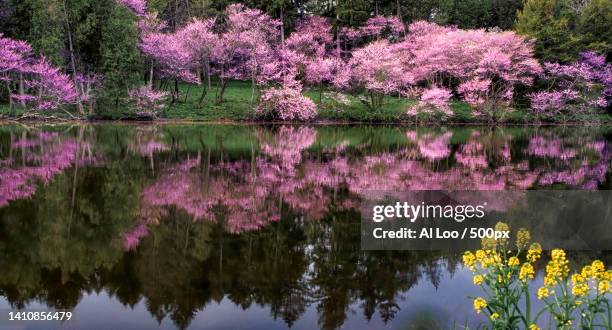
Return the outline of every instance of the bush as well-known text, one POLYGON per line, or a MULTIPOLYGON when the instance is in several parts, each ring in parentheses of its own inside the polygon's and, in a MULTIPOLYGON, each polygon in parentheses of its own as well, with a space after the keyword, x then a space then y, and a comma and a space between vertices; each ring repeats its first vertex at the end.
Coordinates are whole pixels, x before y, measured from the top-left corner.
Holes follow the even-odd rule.
POLYGON ((289 87, 285 86, 280 88, 271 88, 263 92, 258 106, 255 111, 257 116, 261 119, 268 120, 293 121, 305 121, 312 120, 317 114, 317 108, 314 102, 301 94, 301 90, 296 87, 289 87))

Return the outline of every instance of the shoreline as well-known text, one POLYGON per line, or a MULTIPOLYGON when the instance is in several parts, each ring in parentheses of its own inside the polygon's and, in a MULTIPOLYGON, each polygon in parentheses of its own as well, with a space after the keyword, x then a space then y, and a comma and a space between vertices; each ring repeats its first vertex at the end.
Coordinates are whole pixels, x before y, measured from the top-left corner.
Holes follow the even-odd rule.
POLYGON ((110 124, 133 125, 179 125, 196 124, 219 125, 239 125, 248 126, 269 125, 276 126, 289 125, 293 126, 297 125, 304 126, 355 126, 359 125, 376 126, 408 126, 431 127, 442 127, 446 126, 457 127, 465 126, 492 127, 540 127, 553 126, 557 127, 564 126, 572 127, 581 125, 595 127, 601 127, 612 126, 612 121, 579 121, 557 122, 542 122, 522 123, 510 122, 492 123, 476 121, 474 122, 455 122, 451 121, 445 122, 421 121, 420 122, 410 121, 353 121, 331 120, 317 120, 308 122, 290 121, 283 122, 277 121, 235 120, 209 120, 187 119, 177 119, 173 118, 152 120, 122 119, 70 119, 72 118, 34 119, 30 118, 21 120, 17 119, 4 118, 0 118, 0 125, 15 124, 110 124))

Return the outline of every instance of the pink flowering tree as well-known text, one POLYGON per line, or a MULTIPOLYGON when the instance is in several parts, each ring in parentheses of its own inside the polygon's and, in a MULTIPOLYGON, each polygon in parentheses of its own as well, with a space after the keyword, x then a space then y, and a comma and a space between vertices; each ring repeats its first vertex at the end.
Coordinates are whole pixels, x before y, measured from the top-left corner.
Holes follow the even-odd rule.
POLYGON ((172 102, 175 102, 179 96, 179 90, 178 86, 179 82, 183 82, 196 84, 200 84, 199 76, 194 72, 193 65, 194 60, 191 56, 193 55, 183 42, 180 35, 176 34, 156 33, 150 33, 142 37, 139 47, 146 56, 154 61, 159 68, 162 77, 174 82, 174 90, 172 94, 172 102))
POLYGON ((129 98, 133 105, 136 111, 136 115, 141 118, 148 118, 153 119, 158 117, 160 113, 164 108, 168 93, 163 91, 156 91, 146 86, 142 86, 129 92, 129 98))
POLYGON ((514 96, 514 90, 517 85, 531 86, 535 76, 542 72, 541 67, 533 55, 533 42, 511 32, 491 32, 483 30, 463 30, 451 27, 442 27, 435 24, 423 22, 416 22, 411 24, 405 40, 396 46, 408 81, 430 85, 457 87, 456 91, 474 110, 475 115, 491 120, 499 119, 507 113, 514 96))
POLYGON ((199 104, 201 104, 208 91, 211 87, 211 65, 212 53, 218 42, 218 36, 214 33, 213 28, 215 24, 215 19, 209 19, 205 20, 193 19, 189 24, 177 31, 176 35, 182 44, 182 48, 186 50, 192 66, 196 68, 201 80, 206 80, 206 85, 202 88, 202 93, 199 100, 199 104))
POLYGON ((281 38, 279 30, 281 23, 260 10, 248 8, 241 4, 231 4, 226 9, 226 29, 220 36, 218 42, 212 52, 212 56, 215 72, 218 76, 221 85, 217 93, 217 103, 222 102, 224 93, 229 79, 250 80, 253 88, 252 100, 255 96, 255 87, 266 83, 272 78, 265 74, 264 66, 271 61, 275 53, 275 49, 280 43, 281 38))
POLYGON ((141 17, 145 17, 147 9, 147 5, 146 0, 116 0, 117 4, 126 8, 131 11, 134 15, 141 17))
POLYGON ((268 120, 293 121, 306 121, 314 119, 317 113, 316 105, 308 98, 302 95, 300 88, 291 86, 284 86, 279 88, 275 87, 266 90, 261 94, 260 103, 256 109, 256 114, 258 118, 268 120))
POLYGON ((398 40, 405 32, 405 26, 398 17, 390 16, 388 17, 379 15, 368 19, 365 26, 364 26, 359 29, 359 33, 360 37, 368 39, 375 39, 386 38, 392 40, 398 40))
POLYGON ((413 116, 417 116, 424 113, 427 114, 434 114, 439 115, 443 118, 451 117, 453 113, 450 108, 449 103, 452 97, 452 93, 449 89, 441 87, 434 86, 425 90, 424 90, 420 97, 419 103, 408 110, 408 115, 413 116))
POLYGON ((396 52, 389 42, 385 40, 379 40, 371 43, 362 48, 355 50, 348 64, 350 69, 352 86, 366 92, 369 97, 369 101, 364 101, 369 103, 372 108, 382 106, 385 95, 400 92, 404 86, 404 72, 401 64, 400 53, 396 52))
POLYGON ((0 81, 3 81, 8 92, 11 107, 16 103, 25 109, 42 110, 57 109, 66 105, 75 104, 78 99, 78 93, 72 80, 58 69, 54 67, 44 58, 35 58, 32 54, 32 49, 28 43, 7 38, 0 34, 0 81))
POLYGON ((571 119, 581 115, 592 113, 598 109, 604 109, 612 103, 612 64, 606 63, 605 56, 590 52, 581 53, 580 60, 566 65, 554 63, 544 63, 545 72, 542 77, 547 85, 546 89, 529 95, 531 102, 531 109, 537 116, 545 118, 557 115, 563 115, 566 119, 571 119))

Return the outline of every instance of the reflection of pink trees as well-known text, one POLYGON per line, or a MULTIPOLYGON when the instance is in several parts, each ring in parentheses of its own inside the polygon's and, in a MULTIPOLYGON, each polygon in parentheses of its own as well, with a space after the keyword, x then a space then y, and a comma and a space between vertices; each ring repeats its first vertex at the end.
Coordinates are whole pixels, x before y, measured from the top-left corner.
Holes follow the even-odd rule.
POLYGON ((406 134, 407 138, 412 141, 417 143, 420 155, 429 160, 432 161, 443 159, 449 156, 451 151, 450 148, 450 139, 452 136, 452 132, 447 132, 443 134, 435 136, 431 133, 429 133, 419 137, 415 131, 408 131, 406 134))
POLYGON ((89 150, 89 158, 79 158, 79 163, 86 163, 94 161, 89 144, 79 142, 72 138, 61 139, 57 133, 43 132, 36 132, 34 136, 28 137, 24 134, 21 138, 11 141, 11 147, 18 155, 2 161, 2 166, 0 170, 0 207, 6 205, 11 201, 30 197, 35 193, 37 182, 47 184, 58 174, 75 164, 75 160, 79 151, 84 153, 89 150))
POLYGON ((587 190, 596 190, 599 184, 605 180, 609 168, 612 163, 612 147, 606 141, 594 141, 584 144, 583 141, 573 141, 567 138, 551 137, 542 135, 532 137, 526 153, 532 156, 549 160, 556 160, 554 163, 554 171, 547 168, 543 168, 538 183, 545 186, 547 185, 560 184, 566 185, 587 190))
MULTIPOLYGON (((221 224, 228 232, 237 234, 258 229, 281 219, 281 215, 299 214, 308 219, 321 219, 331 211, 358 208, 361 200, 373 197, 372 191, 399 192, 413 190, 471 190, 492 191, 508 190, 521 191, 536 185, 559 183, 586 188, 595 188, 604 180, 610 164, 612 149, 606 141, 591 141, 578 149, 569 142, 541 134, 535 135, 521 153, 511 149, 510 135, 474 131, 466 141, 455 147, 451 146, 452 132, 418 134, 412 130, 405 134, 411 143, 392 152, 367 153, 363 155, 351 151, 362 146, 340 144, 336 147, 308 149, 317 141, 317 131, 307 127, 281 127, 273 131, 258 131, 260 155, 253 153, 251 160, 221 161, 215 164, 204 164, 199 156, 163 170, 159 178, 143 192, 143 209, 155 210, 153 220, 143 217, 145 223, 154 225, 169 205, 182 210, 195 220, 203 220, 221 224), (552 171, 537 162, 538 158, 553 160, 556 171, 552 171), (570 149, 575 151, 574 157, 561 157, 570 149), (530 156, 534 163, 517 157, 530 156)), ((132 248, 147 231, 138 226, 124 237, 126 247, 132 248)), ((513 201, 490 201, 490 206, 501 209, 513 201)))
POLYGON ((572 158, 576 156, 576 151, 563 145, 561 139, 547 139, 542 136, 535 136, 530 139, 527 154, 538 157, 556 158, 564 160, 572 158))
MULTIPOLYGON (((479 140, 475 139, 470 139, 470 141, 460 147, 459 151, 455 154, 455 158, 457 162, 463 165, 472 169, 481 168, 486 168, 488 164, 487 163, 486 155, 484 153, 483 146, 479 140)), ((477 131, 474 135, 478 136, 477 131)))
POLYGON ((161 140, 163 139, 163 135, 157 131, 156 127, 142 127, 137 128, 134 141, 129 145, 129 149, 134 152, 142 156, 152 157, 153 154, 164 151, 168 150, 168 146, 163 142, 161 140))

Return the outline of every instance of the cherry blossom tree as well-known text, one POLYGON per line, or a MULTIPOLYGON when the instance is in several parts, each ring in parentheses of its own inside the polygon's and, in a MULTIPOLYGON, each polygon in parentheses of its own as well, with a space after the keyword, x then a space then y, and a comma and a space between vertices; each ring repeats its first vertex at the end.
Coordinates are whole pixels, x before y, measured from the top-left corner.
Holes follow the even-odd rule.
POLYGON ((130 101, 133 103, 136 110, 136 116, 144 118, 154 118, 158 117, 160 111, 165 107, 164 102, 168 95, 168 93, 163 91, 156 91, 146 86, 142 86, 129 92, 130 101))
POLYGON ((403 78, 404 72, 399 54, 386 40, 379 40, 371 43, 362 48, 355 50, 348 64, 350 68, 351 72, 352 83, 357 87, 363 89, 369 94, 371 107, 378 107, 382 105, 384 95, 399 92, 404 86, 403 78))
POLYGON ((211 59, 213 51, 218 42, 218 36, 212 31, 215 24, 215 19, 210 19, 204 20, 194 19, 176 33, 176 38, 181 41, 183 47, 187 52, 192 64, 196 67, 200 74, 200 80, 205 79, 207 84, 203 89, 198 103, 201 104, 207 92, 211 87, 211 59))
POLYGON ((397 45, 396 49, 402 59, 402 64, 406 73, 405 79, 414 83, 425 83, 431 86, 451 86, 454 81, 459 83, 457 90, 464 100, 474 108, 475 115, 493 119, 504 115, 513 98, 515 86, 520 84, 530 86, 536 76, 542 72, 541 67, 533 55, 533 42, 511 32, 500 32, 480 30, 464 30, 451 27, 442 27, 432 23, 416 22, 409 26, 409 31, 405 40, 397 45))
POLYGON ((289 86, 284 86, 280 88, 274 87, 264 91, 260 99, 260 103, 256 109, 256 113, 259 118, 270 120, 291 121, 307 121, 312 119, 316 116, 317 110, 314 102, 301 94, 301 89, 289 86))
POLYGON ((7 38, 0 34, 0 80, 4 81, 11 101, 15 101, 23 107, 28 109, 43 110, 55 109, 68 104, 75 104, 78 98, 78 93, 71 78, 53 66, 43 57, 38 59, 33 56, 31 46, 25 42, 7 38))
POLYGON ((214 68, 220 80, 221 85, 217 94, 217 102, 222 102, 228 79, 250 80, 253 87, 252 100, 254 97, 256 84, 261 84, 269 79, 262 74, 264 65, 273 59, 275 49, 280 43, 280 36, 279 29, 281 22, 272 18, 260 10, 248 8, 241 4, 231 4, 226 9, 226 28, 219 38, 219 41, 213 51, 213 58, 214 68))

